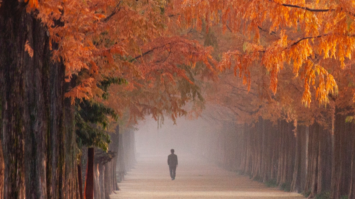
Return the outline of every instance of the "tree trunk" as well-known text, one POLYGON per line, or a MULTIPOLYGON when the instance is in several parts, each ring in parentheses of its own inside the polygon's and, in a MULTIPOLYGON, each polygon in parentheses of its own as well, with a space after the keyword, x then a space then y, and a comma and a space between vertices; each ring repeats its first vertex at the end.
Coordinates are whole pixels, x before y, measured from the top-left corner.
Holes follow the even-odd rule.
POLYGON ((295 157, 293 173, 291 186, 291 190, 297 192, 299 188, 299 184, 300 178, 299 180, 300 164, 300 154, 301 156, 300 149, 300 136, 298 130, 298 126, 295 126, 294 134, 295 136, 295 157))
POLYGON ((112 173, 113 179, 113 184, 114 190, 116 190, 118 189, 117 180, 117 174, 118 170, 117 169, 117 165, 119 149, 119 126, 117 125, 115 132, 111 137, 112 141, 113 150, 115 154, 115 156, 112 161, 113 163, 112 173))
POLYGON ((25 166, 24 162, 25 122, 23 117, 25 100, 24 85, 25 68, 24 64, 25 60, 30 60, 24 50, 24 46, 27 38, 24 30, 27 30, 26 24, 28 17, 24 8, 22 12, 17 9, 21 6, 18 1, 4 0, 0 8, 0 46, 0 56, 2 92, 2 122, 3 126, 2 130, 4 159, 5 163, 5 174, 4 179, 5 183, 4 190, 4 198, 25 198, 25 166))
MULTIPOLYGON (((98 163, 94 163, 94 198, 97 199, 101 199, 101 193, 100 184, 100 180, 103 174, 100 170, 100 164, 98 163)), ((97 153, 96 154, 97 156, 97 153)))
POLYGON ((334 137, 333 141, 334 145, 333 165, 332 170, 331 190, 331 197, 334 198, 340 198, 339 188, 341 172, 341 165, 340 154, 341 156, 340 148, 341 148, 339 140, 340 140, 341 128, 342 122, 341 124, 342 117, 338 115, 336 115, 335 118, 335 122, 334 137))
POLYGON ((75 193, 70 191, 70 186, 75 186, 74 180, 69 176, 77 170, 73 159, 75 155, 73 137, 73 122, 66 118, 62 110, 66 109, 69 116, 72 112, 70 104, 64 104, 64 66, 60 63, 52 63, 51 58, 51 52, 49 48, 49 38, 47 34, 47 30, 36 17, 26 12, 26 5, 22 1, 2 0, 0 10, 0 46, 0 64, 1 90, 3 150, 5 166, 4 187, 4 197, 13 199, 20 198, 34 199, 75 197, 75 193), (33 56, 24 50, 26 42, 33 49, 33 56), (71 193, 66 196, 66 192, 71 193))
POLYGON ((4 159, 3 150, 2 143, 0 140, 0 199, 3 199, 4 193, 4 172, 5 170, 4 159))
POLYGON ((94 148, 90 147, 92 148, 88 148, 88 155, 87 170, 85 190, 85 199, 93 199, 94 197, 94 148))
POLYGON ((118 173, 119 177, 118 182, 121 182, 123 180, 126 169, 125 166, 125 158, 124 153, 125 153, 123 144, 124 142, 123 138, 123 134, 121 132, 119 135, 119 144, 118 148, 119 146, 118 157, 118 173))
POLYGON ((312 160, 312 166, 311 168, 312 172, 310 176, 311 178, 311 196, 315 196, 317 193, 317 184, 318 166, 318 156, 319 146, 318 148, 319 142, 318 134, 319 130, 319 126, 316 122, 313 126, 312 131, 312 142, 313 144, 311 154, 312 152, 312 157, 311 162, 312 160))
POLYGON ((111 174, 111 170, 110 165, 111 167, 111 162, 109 162, 105 164, 105 169, 104 173, 105 177, 104 181, 105 189, 106 190, 102 190, 105 192, 105 198, 101 198, 104 199, 110 199, 109 196, 111 194, 112 188, 111 190, 112 185, 111 180, 112 176, 111 174))
POLYGON ((78 184, 79 194, 80 198, 78 199, 85 199, 83 198, 82 185, 82 180, 81 173, 82 173, 81 169, 81 165, 78 164, 77 166, 78 170, 78 184))
POLYGON ((349 196, 348 194, 349 199, 355 199, 355 137, 354 132, 353 134, 354 129, 352 129, 351 140, 352 145, 351 162, 351 168, 350 179, 351 177, 350 185, 349 196))

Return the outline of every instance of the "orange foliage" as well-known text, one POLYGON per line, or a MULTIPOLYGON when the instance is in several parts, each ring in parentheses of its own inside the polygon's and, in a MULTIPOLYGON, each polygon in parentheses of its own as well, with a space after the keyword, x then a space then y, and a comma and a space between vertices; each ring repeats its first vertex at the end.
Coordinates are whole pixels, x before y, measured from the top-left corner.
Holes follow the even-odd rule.
MULTIPOLYGON (((272 76, 266 67, 260 67, 261 63, 255 62, 247 68, 248 73, 242 72, 235 66, 234 71, 226 69, 223 73, 219 74, 220 77, 218 82, 206 87, 207 101, 226 107, 235 114, 237 123, 251 123, 259 121, 259 116, 275 122, 280 119, 288 121, 297 121, 301 125, 309 125, 317 121, 320 124, 325 128, 331 128, 331 118, 334 114, 334 105, 338 108, 345 108, 351 112, 352 102, 351 98, 352 92, 348 85, 352 85, 352 69, 336 69, 336 60, 325 64, 326 70, 325 72, 333 74, 338 84, 338 95, 329 96, 329 105, 323 106, 313 102, 306 107, 300 103, 303 96, 304 79, 295 77, 293 68, 286 65, 280 71, 277 79, 278 83, 278 90, 276 94, 269 90, 272 76), (249 80, 248 84, 249 88, 245 86, 245 76, 249 80), (234 78, 235 74, 243 78, 234 78)), ((233 52, 238 51, 243 52, 246 47, 244 41, 246 40, 244 35, 235 33, 228 31, 222 34, 223 27, 216 25, 209 31, 217 36, 217 44, 219 51, 217 56, 225 57, 226 52, 233 52)), ((263 31, 260 35, 260 40, 264 42, 274 41, 276 36, 263 31)), ((309 93, 312 99, 316 97, 317 92, 309 93)), ((304 69, 300 69, 299 74, 305 74, 304 69)), ((234 60, 228 60, 233 64, 239 63, 234 60)))
POLYGON ((151 114, 156 120, 164 111, 169 110, 170 117, 174 120, 179 116, 187 114, 183 107, 187 102, 198 96, 193 96, 196 91, 196 87, 194 78, 202 78, 215 79, 215 72, 210 64, 214 61, 210 57, 211 48, 203 48, 195 42, 179 37, 171 37, 169 38, 161 38, 143 47, 145 55, 141 54, 135 57, 135 67, 140 73, 127 78, 129 84, 125 85, 115 85, 110 87, 110 93, 118 97, 111 97, 106 101, 103 102, 113 107, 122 115, 128 108, 131 120, 135 121, 139 118, 143 118, 147 114, 151 114), (190 67, 197 62, 203 62, 209 67, 190 67), (194 77, 189 73, 195 73, 194 77))
MULTIPOLYGON (((100 81, 108 77, 116 77, 126 80, 127 84, 114 86, 115 89, 110 89, 110 99, 106 103, 122 114, 129 109, 134 120, 147 112, 152 113, 156 117, 165 110, 169 110, 172 117, 185 113, 181 107, 194 96, 187 96, 181 97, 181 93, 194 93, 190 90, 185 92, 183 89, 194 87, 194 79, 190 75, 192 70, 205 78, 215 78, 214 68, 217 64, 211 56, 212 48, 205 48, 181 35, 181 30, 176 26, 177 22, 175 15, 177 11, 171 0, 146 0, 142 1, 122 0, 109 0, 105 1, 97 0, 86 1, 78 0, 65 1, 51 0, 42 1, 32 0, 27 0, 27 10, 34 13, 46 25, 50 37, 54 61, 63 61, 66 71, 66 80, 70 81, 75 76, 76 86, 66 93, 66 97, 72 98, 72 102, 77 98, 94 99, 102 102, 101 96, 103 92, 98 86, 100 81), (194 69, 198 62, 204 63, 207 68, 201 69, 194 69), (181 86, 182 82, 187 82, 191 85, 181 86)), ((31 48, 25 47, 26 51, 30 53, 31 48)))
POLYGON ((280 70, 291 65, 295 76, 299 75, 304 81, 304 91, 302 100, 306 106, 310 106, 312 87, 316 90, 315 98, 321 103, 329 103, 329 94, 335 95, 338 89, 333 75, 327 71, 327 64, 332 60, 336 60, 339 69, 343 69, 353 56, 355 40, 354 36, 355 26, 354 21, 355 5, 350 1, 343 0, 339 1, 332 0, 328 1, 280 0, 267 1, 261 0, 250 1, 230 0, 181 0, 175 2, 183 11, 180 18, 185 25, 199 27, 203 20, 210 26, 222 23, 224 30, 228 29, 236 34, 241 33, 247 36, 247 47, 243 51, 232 51, 225 54, 220 65, 221 69, 230 68, 232 64, 249 78, 249 67, 256 63, 262 64, 270 74, 270 89, 276 94, 280 70), (262 31, 277 35, 277 40, 267 42, 259 40, 262 31))
MULTIPOLYGON (((303 114, 297 110, 305 108, 296 104, 298 100, 311 109, 318 106, 311 103, 313 98, 322 104, 332 103, 333 98, 337 95, 341 96, 345 90, 353 95, 354 91, 351 87, 345 89, 342 77, 349 75, 354 51, 355 39, 355 26, 354 22, 355 4, 345 0, 335 1, 273 0, 269 1, 259 0, 249 1, 231 0, 154 0, 134 1, 130 0, 86 1, 77 0, 67 1, 48 0, 44 1, 28 0, 28 11, 38 10, 37 16, 48 28, 49 34, 54 47, 53 59, 63 61, 66 68, 66 77, 69 81, 73 75, 77 75, 77 86, 67 93, 66 97, 79 98, 94 98, 98 101, 102 92, 98 87, 98 82, 106 77, 117 77, 127 80, 128 84, 116 86, 111 92, 110 105, 115 107, 118 112, 124 113, 127 107, 139 117, 146 113, 161 114, 168 106, 175 107, 171 117, 184 112, 181 108, 193 96, 178 97, 186 87, 193 87, 194 79, 189 73, 198 71, 201 77, 214 78, 216 64, 221 71, 233 68, 234 74, 242 79, 235 88, 242 89, 244 85, 248 85, 247 91, 256 95, 247 112, 254 113, 254 117, 265 114, 274 115, 297 118, 303 114), (201 29, 205 28, 207 32, 213 27, 238 37, 237 43, 226 42, 228 47, 221 46, 220 61, 217 65, 211 56, 212 49, 203 47, 183 36, 184 30, 180 27, 201 29), (200 69, 195 65, 202 62, 208 69, 200 69), (182 82, 189 82, 190 86, 181 87, 182 82), (265 86, 270 87, 271 93, 267 91, 265 86), (268 107, 264 112, 261 107, 268 107), (290 87, 296 90, 293 94, 290 87)), ((250 103, 250 98, 243 98, 238 103, 250 103)), ((229 76, 221 80, 228 84, 229 76)), ((31 48, 26 46, 26 51, 30 53, 31 48)))

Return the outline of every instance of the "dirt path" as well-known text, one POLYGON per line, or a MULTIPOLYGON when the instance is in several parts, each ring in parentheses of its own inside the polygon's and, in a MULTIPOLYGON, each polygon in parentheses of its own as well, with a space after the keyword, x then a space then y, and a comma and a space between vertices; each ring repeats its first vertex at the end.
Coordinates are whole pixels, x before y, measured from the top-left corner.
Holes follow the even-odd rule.
POLYGON ((263 184, 255 182, 244 176, 240 176, 235 173, 227 171, 214 165, 187 155, 178 155, 179 159, 179 164, 176 172, 177 174, 176 178, 173 182, 170 178, 165 156, 145 156, 138 158, 136 167, 127 174, 124 181, 118 184, 120 190, 116 194, 110 195, 111 199, 164 199, 181 198, 185 199, 190 198, 203 198, 217 199, 232 198, 239 199, 243 198, 250 199, 269 199, 273 198, 286 199, 298 199, 305 198, 301 195, 296 193, 289 193, 281 191, 275 188, 268 188, 263 184))

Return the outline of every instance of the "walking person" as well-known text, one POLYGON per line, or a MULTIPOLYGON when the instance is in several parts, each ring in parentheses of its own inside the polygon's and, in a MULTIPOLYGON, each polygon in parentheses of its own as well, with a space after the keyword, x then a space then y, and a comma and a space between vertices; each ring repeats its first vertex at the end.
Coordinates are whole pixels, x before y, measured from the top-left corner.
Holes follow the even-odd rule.
POLYGON ((171 153, 168 157, 168 162, 170 173, 171 179, 174 180, 175 180, 176 172, 176 168, 178 164, 178 161, 177 156, 178 155, 174 154, 174 149, 171 149, 171 153))

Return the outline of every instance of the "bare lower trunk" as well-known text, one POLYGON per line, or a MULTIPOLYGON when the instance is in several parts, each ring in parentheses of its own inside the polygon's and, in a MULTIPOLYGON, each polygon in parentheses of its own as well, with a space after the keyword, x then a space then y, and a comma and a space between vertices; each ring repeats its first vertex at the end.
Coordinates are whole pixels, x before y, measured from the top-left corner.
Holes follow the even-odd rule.
POLYGON ((109 196, 112 192, 112 188, 111 177, 112 179, 111 170, 111 162, 109 162, 105 164, 105 169, 104 173, 105 177, 104 181, 105 187, 105 198, 101 198, 104 199, 110 199, 109 196))
POLYGON ((3 199, 4 193, 4 173, 5 169, 4 160, 2 143, 0 140, 0 199, 3 199))
POLYGON ((17 11, 16 7, 19 6, 17 1, 3 1, 0 10, 0 43, 2 47, 0 49, 0 56, 2 92, 2 120, 3 148, 5 164, 5 174, 4 179, 5 183, 4 192, 4 198, 25 198, 25 179, 24 146, 25 122, 23 117, 24 109, 23 105, 24 103, 24 66, 25 57, 24 46, 27 38, 25 34, 21 34, 18 30, 25 30, 25 25, 26 15, 25 11, 15 14, 17 11))
POLYGON ((100 169, 100 164, 96 163, 94 165, 94 197, 95 199, 99 199, 103 198, 101 196, 101 191, 100 186, 101 182, 100 179, 102 178, 103 174, 103 173, 100 169))
POLYGON ((87 171, 85 189, 85 199, 93 199, 94 197, 94 148, 88 148, 88 154, 87 171))
POLYGON ((294 129, 295 141, 295 159, 292 179, 291 188, 292 191, 298 191, 299 187, 299 183, 300 179, 299 180, 300 164, 300 146, 300 137, 297 126, 296 127, 295 131, 294 129))
POLYGON ((77 166, 78 170, 78 183, 79 195, 79 199, 84 199, 83 196, 82 188, 82 184, 81 171, 82 173, 81 169, 81 165, 78 164, 77 166))
POLYGON ((70 175, 75 173, 76 167, 73 163, 75 139, 73 141, 73 125, 70 121, 66 122, 72 112, 70 104, 64 104, 64 66, 60 63, 52 63, 51 58, 51 52, 49 48, 49 39, 47 35, 47 30, 38 19, 31 14, 26 12, 26 5, 21 3, 23 1, 2 0, 0 10, 0 65, 2 112, 2 138, 5 165, 4 190, 4 197, 13 199, 20 198, 32 199, 61 198, 75 198, 75 192, 70 190, 77 185, 70 175), (33 52, 31 56, 25 50, 25 43, 32 47, 33 52), (65 105, 67 110, 64 118, 64 110, 65 105))

